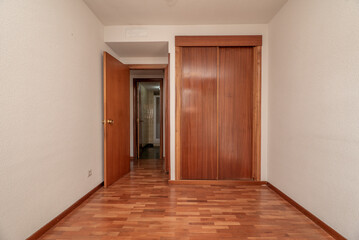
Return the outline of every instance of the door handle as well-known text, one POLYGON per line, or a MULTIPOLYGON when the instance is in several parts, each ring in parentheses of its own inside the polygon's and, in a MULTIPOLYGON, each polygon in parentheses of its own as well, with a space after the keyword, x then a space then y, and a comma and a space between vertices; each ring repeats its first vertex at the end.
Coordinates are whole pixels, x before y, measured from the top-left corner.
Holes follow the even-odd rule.
POLYGON ((106 123, 110 124, 111 126, 114 122, 114 120, 109 119, 105 121, 107 122, 106 123))

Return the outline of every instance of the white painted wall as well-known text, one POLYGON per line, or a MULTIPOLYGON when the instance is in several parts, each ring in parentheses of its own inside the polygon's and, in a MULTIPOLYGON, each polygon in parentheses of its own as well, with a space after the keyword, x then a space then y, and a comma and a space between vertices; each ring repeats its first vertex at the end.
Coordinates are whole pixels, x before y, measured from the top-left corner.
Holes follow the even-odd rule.
POLYGON ((304 207, 349 239, 359 239, 359 100, 359 0, 290 0, 269 24, 269 71, 269 101, 268 180, 304 207))
POLYGON ((242 24, 240 25, 202 25, 192 26, 188 25, 158 26, 109 26, 105 27, 105 42, 136 42, 159 41, 169 41, 169 51, 171 55, 170 63, 170 117, 171 139, 171 178, 174 179, 175 173, 175 40, 175 36, 178 35, 263 35, 263 48, 262 85, 262 179, 267 180, 267 114, 268 68, 268 45, 267 24, 250 24, 246 25, 242 24))
MULTIPOLYGON (((0 5, 0 137, 0 239, 24 239, 37 230, 89 191, 103 180, 102 115, 102 51, 106 50, 116 56, 104 43, 103 36, 107 42, 168 41, 171 55, 171 175, 174 176, 175 146, 175 74, 174 35, 210 35, 263 34, 262 121, 262 179, 267 180, 267 133, 269 129, 268 180, 327 223, 350 239, 359 239, 358 177, 359 163, 359 113, 359 69, 359 4, 357 0, 290 0, 269 24, 270 41, 268 45, 268 25, 144 26, 117 26, 103 27, 81 0, 33 0, 1 0, 0 5), (94 174, 88 179, 87 172, 91 168, 94 174), (268 91, 270 113, 268 122, 268 91), (268 90, 268 74, 271 86, 268 90), (139 32, 139 37, 132 32, 139 32)), ((126 63, 167 63, 167 58, 128 58, 120 60, 126 63)))
POLYGON ((13 240, 25 239, 103 181, 103 174, 102 85, 102 50, 109 50, 103 39, 103 26, 81 0, 0 0, 0 150, 0 239, 13 240), (88 178, 88 169, 92 169, 93 175, 88 178))

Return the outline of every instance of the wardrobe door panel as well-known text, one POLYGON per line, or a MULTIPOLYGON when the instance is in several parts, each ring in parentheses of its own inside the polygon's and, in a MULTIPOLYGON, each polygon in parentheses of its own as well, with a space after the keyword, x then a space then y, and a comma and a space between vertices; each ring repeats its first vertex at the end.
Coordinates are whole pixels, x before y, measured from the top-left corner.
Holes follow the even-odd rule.
POLYGON ((182 47, 181 92, 181 113, 180 118, 181 128, 181 138, 180 142, 181 152, 181 175, 182 179, 217 179, 217 47, 182 47))
POLYGON ((225 47, 219 49, 219 129, 219 179, 251 179, 252 175, 252 119, 253 103, 252 98, 253 76, 253 47, 225 47))

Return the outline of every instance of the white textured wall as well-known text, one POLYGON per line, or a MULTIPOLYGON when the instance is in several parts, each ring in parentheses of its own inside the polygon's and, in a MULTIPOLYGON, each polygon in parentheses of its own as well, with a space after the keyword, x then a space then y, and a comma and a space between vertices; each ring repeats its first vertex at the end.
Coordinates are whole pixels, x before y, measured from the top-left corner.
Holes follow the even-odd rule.
POLYGON ((103 26, 81 0, 0 0, 0 239, 13 240, 25 239, 103 181, 103 137, 102 123, 102 51, 107 48, 103 40, 103 26), (88 178, 88 169, 93 170, 93 175, 88 178))
POLYGON ((262 180, 267 180, 267 104, 268 78, 268 63, 267 59, 268 55, 268 45, 267 24, 241 24, 237 25, 232 25, 178 25, 168 26, 164 25, 150 26, 109 26, 105 27, 105 42, 136 42, 159 41, 169 41, 170 65, 170 106, 171 150, 171 178, 174 179, 175 173, 175 36, 180 35, 263 35, 262 72, 262 172, 262 180), (139 36, 135 36, 134 32, 139 33, 139 36))
POLYGON ((354 240, 359 239, 359 83, 359 0, 290 0, 270 23, 269 28, 269 71, 269 101, 268 180, 273 184, 325 222, 348 238, 354 240))

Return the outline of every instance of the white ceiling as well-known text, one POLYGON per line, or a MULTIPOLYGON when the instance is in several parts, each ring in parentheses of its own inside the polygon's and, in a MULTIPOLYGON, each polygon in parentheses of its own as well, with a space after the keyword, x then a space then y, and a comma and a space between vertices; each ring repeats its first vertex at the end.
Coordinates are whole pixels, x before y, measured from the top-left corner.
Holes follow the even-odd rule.
POLYGON ((168 42, 106 42, 119 56, 124 57, 168 57, 168 42))
POLYGON ((84 1, 105 26, 113 25, 184 25, 217 24, 264 24, 269 22, 272 18, 288 0, 105 0, 84 0, 84 1))

